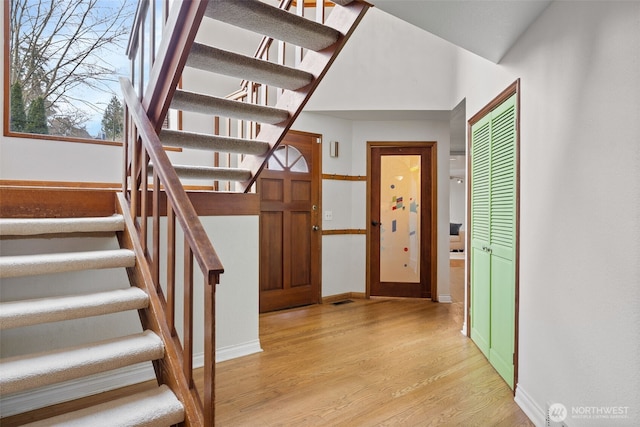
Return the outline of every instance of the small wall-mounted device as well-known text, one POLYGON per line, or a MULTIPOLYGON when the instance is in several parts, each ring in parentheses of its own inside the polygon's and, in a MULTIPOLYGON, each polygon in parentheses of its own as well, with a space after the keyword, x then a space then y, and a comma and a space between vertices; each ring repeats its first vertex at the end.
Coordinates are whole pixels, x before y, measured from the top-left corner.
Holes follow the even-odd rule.
POLYGON ((337 141, 330 141, 330 157, 332 157, 337 158, 339 153, 339 142, 337 141))

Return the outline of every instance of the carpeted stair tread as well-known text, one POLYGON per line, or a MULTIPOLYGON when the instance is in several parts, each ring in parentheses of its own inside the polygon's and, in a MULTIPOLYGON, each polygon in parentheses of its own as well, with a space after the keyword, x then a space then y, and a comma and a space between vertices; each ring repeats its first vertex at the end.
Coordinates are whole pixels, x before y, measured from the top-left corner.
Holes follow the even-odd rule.
POLYGON ((171 108, 215 116, 227 117, 236 119, 253 121, 261 123, 274 124, 281 123, 289 118, 289 114, 287 111, 271 107, 252 104, 181 90, 176 90, 171 104, 171 108))
POLYGON ((123 397, 119 399, 73 412, 26 425, 30 427, 52 427, 56 426, 75 427, 160 427, 167 427, 184 421, 184 408, 182 404, 165 384, 157 388, 130 396, 123 397))
POLYGON ((163 144, 169 146, 205 150, 216 150, 222 152, 257 155, 261 155, 266 153, 269 148, 269 144, 262 141, 230 137, 212 135, 183 131, 163 129, 160 135, 160 138, 163 144))
POLYGON ((27 276, 95 269, 130 267, 135 266, 135 255, 133 251, 125 249, 110 250, 32 255, 6 256, 0 257, 0 278, 27 276))
MULTIPOLYGON (((179 165, 173 165, 174 168, 179 178, 184 179, 203 179, 208 180, 239 181, 245 181, 251 178, 251 171, 246 169, 201 166, 179 165)), ((149 173, 152 173, 152 166, 150 163, 149 173)))
POLYGON ((0 388, 3 394, 10 394, 78 378, 135 364, 159 359, 164 356, 164 347, 161 339, 154 332, 146 331, 141 333, 124 337, 58 350, 28 355, 24 355, 7 358, 0 360, 0 388))
POLYGON ((50 218, 0 218, 0 235, 5 236, 25 236, 49 234, 72 233, 107 232, 114 232, 124 230, 124 218, 120 215, 115 215, 108 217, 50 218))
POLYGON ((80 295, 24 300, 0 303, 0 330, 59 321, 89 317, 125 311, 142 309, 148 307, 149 297, 144 291, 137 287, 80 295))
POLYGON ((313 81, 313 75, 304 71, 224 50, 198 43, 193 43, 186 65, 194 68, 234 77, 241 77, 246 80, 265 84, 285 89, 296 90, 308 85, 313 81))
POLYGON ((332 45, 339 39, 340 33, 336 30, 257 0, 210 0, 205 13, 207 17, 217 20, 251 31, 315 51, 319 51, 332 45))

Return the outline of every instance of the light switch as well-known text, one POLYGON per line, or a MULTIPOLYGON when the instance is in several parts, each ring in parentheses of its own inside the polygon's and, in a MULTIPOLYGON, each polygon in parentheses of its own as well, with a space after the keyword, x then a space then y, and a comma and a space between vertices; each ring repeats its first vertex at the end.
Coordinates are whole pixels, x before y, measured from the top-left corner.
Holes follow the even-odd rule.
POLYGON ((333 219, 333 216, 332 211, 325 211, 324 214, 324 219, 328 221, 329 221, 333 219))

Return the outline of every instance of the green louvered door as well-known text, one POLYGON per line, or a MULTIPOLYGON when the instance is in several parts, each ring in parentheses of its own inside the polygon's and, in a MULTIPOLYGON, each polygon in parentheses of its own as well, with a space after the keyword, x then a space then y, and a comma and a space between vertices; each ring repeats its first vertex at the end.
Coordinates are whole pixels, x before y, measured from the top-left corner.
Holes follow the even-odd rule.
POLYGON ((513 389, 514 378, 516 255, 516 182, 517 177, 516 150, 516 94, 508 99, 472 126, 471 133, 471 323, 471 337, 490 362, 513 389))

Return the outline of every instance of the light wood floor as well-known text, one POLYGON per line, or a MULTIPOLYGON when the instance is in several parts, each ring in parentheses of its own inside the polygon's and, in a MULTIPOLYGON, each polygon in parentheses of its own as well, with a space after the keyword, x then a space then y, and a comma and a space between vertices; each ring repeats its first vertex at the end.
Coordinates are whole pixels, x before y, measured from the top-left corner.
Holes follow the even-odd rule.
MULTIPOLYGON (((437 304, 424 300, 396 299, 371 299, 340 305, 327 304, 266 314, 260 317, 261 343, 265 352, 217 364, 216 425, 223 426, 511 426, 533 426, 513 400, 512 392, 489 364, 472 342, 460 333, 463 304, 437 304)), ((2 420, 1 426, 20 425, 20 418, 2 420)), ((123 393, 150 386, 146 384, 127 389, 123 393)), ((30 413, 29 420, 40 418, 42 414, 30 413)), ((47 410, 49 417, 55 408, 47 410)))

